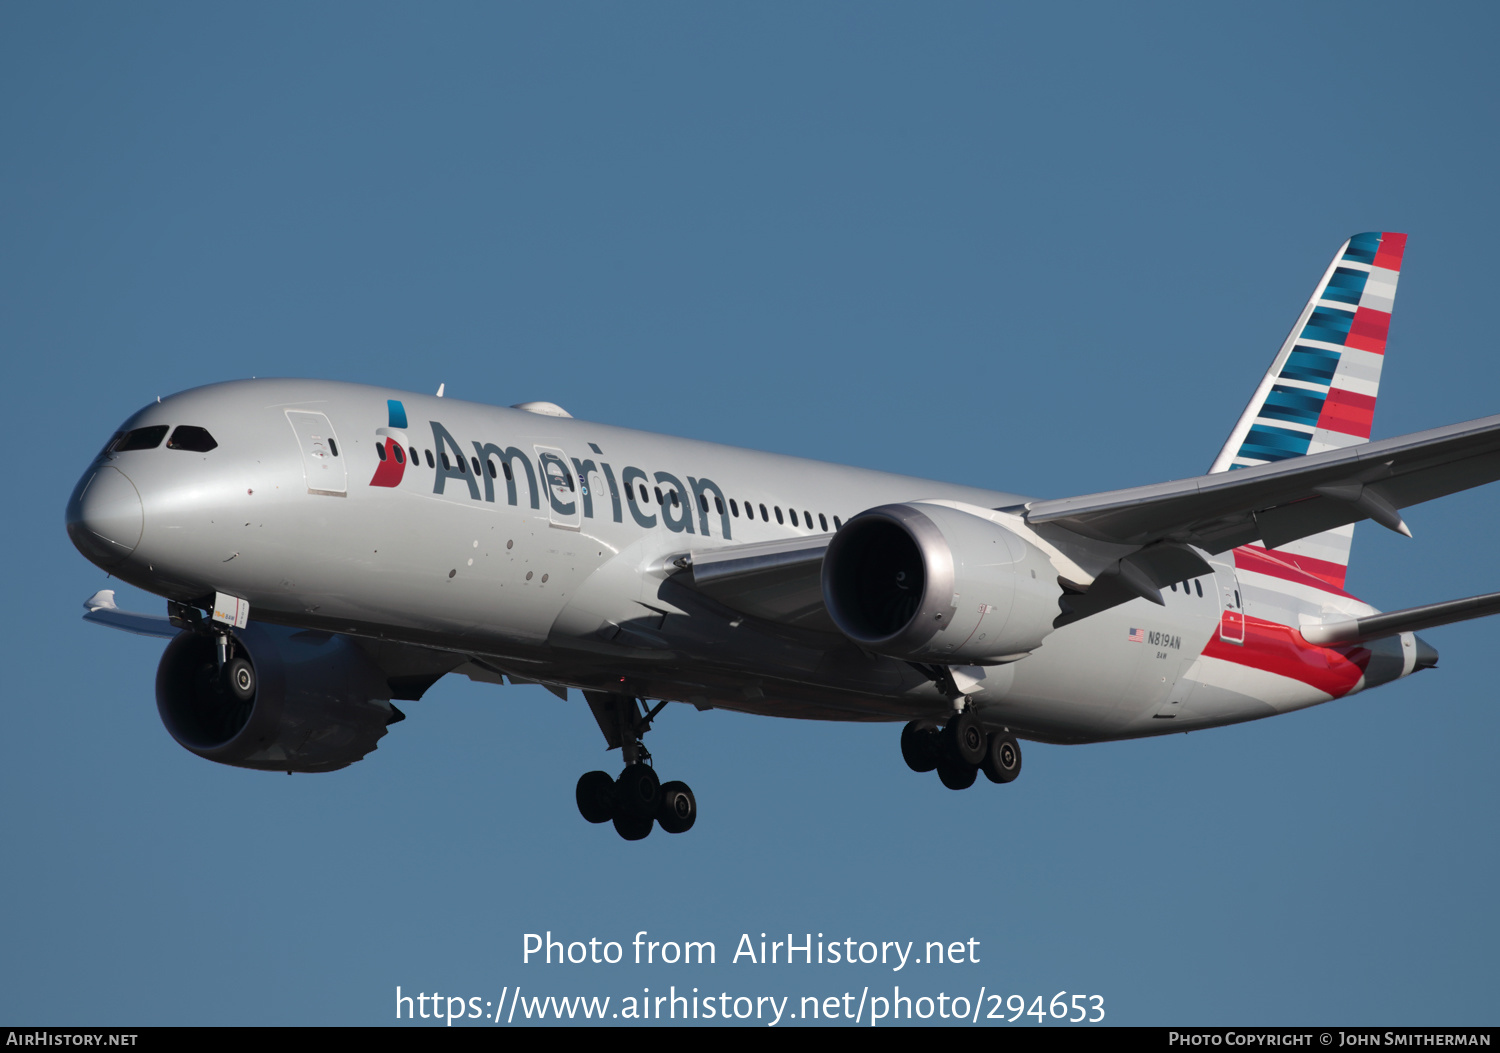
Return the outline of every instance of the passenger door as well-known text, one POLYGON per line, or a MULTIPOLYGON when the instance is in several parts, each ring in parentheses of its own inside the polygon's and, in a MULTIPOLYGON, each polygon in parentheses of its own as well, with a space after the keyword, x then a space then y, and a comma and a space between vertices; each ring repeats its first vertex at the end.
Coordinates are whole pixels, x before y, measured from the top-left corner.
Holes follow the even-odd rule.
POLYGON ((347 496, 347 473, 344 459, 329 419, 323 413, 303 410, 287 410, 286 415, 296 436, 301 453, 308 493, 335 496, 347 496))
POLYGON ((1242 646, 1245 639, 1245 618, 1240 587, 1233 568, 1215 565, 1215 579, 1219 588, 1222 609, 1219 634, 1222 641, 1242 646))
POLYGON ((542 478, 541 487, 548 500, 550 525, 561 529, 579 530, 581 526, 581 497, 572 467, 566 454, 560 449, 536 445, 535 449, 542 478))

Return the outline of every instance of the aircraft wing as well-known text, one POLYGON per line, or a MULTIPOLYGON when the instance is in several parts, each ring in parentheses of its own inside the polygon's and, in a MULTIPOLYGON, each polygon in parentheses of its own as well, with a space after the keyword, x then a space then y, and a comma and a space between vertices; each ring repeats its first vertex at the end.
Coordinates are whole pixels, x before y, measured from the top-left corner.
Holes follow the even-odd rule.
POLYGON ((837 632, 824 607, 821 583, 822 560, 832 534, 693 551, 675 562, 687 572, 674 579, 732 610, 764 620, 816 631, 837 632))
POLYGON ((1098 541, 1139 547, 1159 542, 1184 542, 1215 553, 1258 541, 1271 549, 1297 539, 1368 518, 1406 534, 1398 509, 1500 479, 1500 415, 1476 420, 1316 454, 1178 481, 1064 499, 1029 502, 1024 509, 1025 521, 1034 528, 1052 526, 1098 541))
POLYGON ((121 610, 115 605, 114 590, 99 590, 84 603, 86 610, 84 620, 140 635, 171 639, 182 630, 172 624, 167 616, 146 614, 121 610))

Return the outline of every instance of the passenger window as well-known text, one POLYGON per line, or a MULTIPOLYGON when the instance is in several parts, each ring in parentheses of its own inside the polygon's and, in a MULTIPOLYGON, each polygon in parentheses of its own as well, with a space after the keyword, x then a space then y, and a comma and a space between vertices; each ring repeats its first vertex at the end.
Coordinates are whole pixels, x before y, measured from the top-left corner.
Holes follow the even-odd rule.
POLYGON ((795 509, 789 509, 788 512, 793 526, 799 525, 797 514, 795 509))
POLYGON ((818 515, 820 527, 823 532, 827 532, 828 530, 827 520, 825 514, 821 513, 818 515))
POLYGON ((835 529, 838 530, 842 528, 842 524, 840 519, 836 514, 834 518, 835 529))
MULTIPOLYGON (((193 452, 208 452, 216 448, 218 444, 206 430, 200 427, 183 425, 176 428, 167 443, 168 449, 178 449, 193 452)), ((332 439, 329 446, 333 448, 332 439)))
POLYGON ((768 522, 770 518, 765 505, 762 502, 759 507, 762 520, 768 522))
POLYGON ((392 451, 398 464, 405 464, 405 456, 401 445, 393 443, 392 446, 392 451))
POLYGON ((482 475, 481 469, 477 457, 471 457, 470 462, 476 477, 482 475))
POLYGON ((114 452, 118 452, 153 449, 160 445, 168 430, 168 426, 158 425, 133 430, 125 434, 114 448, 114 452))
POLYGON ((722 499, 715 495, 714 503, 717 514, 722 516, 724 513, 724 507, 722 499))
POLYGON ((485 465, 491 479, 496 479, 498 475, 493 459, 487 458, 485 465))
POLYGON ((1173 592, 1177 591, 1178 587, 1176 583, 1172 583, 1170 587, 1173 592))
POLYGON ((812 519, 811 514, 804 509, 803 514, 805 524, 808 529, 812 529, 812 519))
POLYGON ((699 497, 701 510, 705 514, 709 511, 708 506, 708 501, 706 495, 700 493, 699 497))
POLYGON ((434 468, 435 464, 432 451, 430 449, 424 452, 427 465, 430 468, 434 468))
POLYGON ((739 509, 735 499, 730 499, 729 505, 733 517, 738 518, 739 516, 739 509))
POLYGON ((671 503, 674 508, 679 506, 680 502, 678 490, 673 489, 670 494, 671 503))
POLYGON ((451 462, 446 451, 440 451, 439 453, 443 466, 445 470, 452 470, 451 462))
POLYGON ((664 505, 665 501, 663 497, 662 492, 659 486, 653 488, 658 505, 664 505))
MULTIPOLYGON (((339 456, 336 441, 333 437, 329 437, 329 445, 331 453, 335 457, 339 456)), ((169 447, 171 447, 171 443, 169 441, 169 447)))
POLYGON ((784 520, 782 512, 779 506, 774 506, 775 516, 778 524, 784 524, 784 520))
POLYGON ((507 461, 502 462, 502 472, 507 481, 513 481, 513 474, 509 462, 507 461))
POLYGON ((1201 598, 1203 595, 1203 591, 1201 581, 1194 580, 1194 584, 1197 592, 1197 595, 1201 598))
POLYGON ((649 499, 647 490, 643 484, 639 484, 640 499, 642 504, 649 503, 649 499))
POLYGON ((377 443, 376 450, 378 459, 381 461, 386 461, 387 456, 384 443, 377 443))

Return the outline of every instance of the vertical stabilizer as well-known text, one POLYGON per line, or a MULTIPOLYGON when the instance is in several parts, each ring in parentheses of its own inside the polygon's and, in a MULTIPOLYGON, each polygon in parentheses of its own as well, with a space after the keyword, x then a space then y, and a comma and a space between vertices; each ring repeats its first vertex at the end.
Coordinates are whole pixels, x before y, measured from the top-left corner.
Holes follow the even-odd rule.
MULTIPOLYGON (((1220 472, 1368 442, 1389 326, 1406 239, 1404 233, 1370 232, 1351 237, 1335 256, 1209 471, 1220 472)), ((1352 525, 1284 545, 1277 551, 1314 575, 1342 589, 1352 540, 1352 525)))

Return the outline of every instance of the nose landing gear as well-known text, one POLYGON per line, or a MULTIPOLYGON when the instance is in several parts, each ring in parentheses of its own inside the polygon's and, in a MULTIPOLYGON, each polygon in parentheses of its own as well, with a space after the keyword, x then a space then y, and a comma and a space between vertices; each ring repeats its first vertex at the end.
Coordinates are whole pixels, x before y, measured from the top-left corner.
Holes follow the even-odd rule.
POLYGON ((911 721, 901 733, 901 753, 908 767, 919 774, 936 770, 941 782, 950 789, 961 790, 972 786, 981 770, 993 783, 1009 783, 1019 776, 1021 768, 1020 744, 1008 730, 986 733, 973 712, 966 710, 952 717, 944 728, 939 729, 921 721, 911 721))
POLYGON ((591 771, 580 777, 576 790, 577 805, 584 820, 597 824, 612 822, 617 833, 626 840, 640 840, 649 835, 654 824, 669 833, 684 833, 695 824, 697 812, 695 796, 685 782, 675 781, 662 784, 651 762, 650 754, 641 740, 665 702, 643 713, 637 700, 629 695, 584 693, 605 734, 609 747, 620 746, 627 764, 616 779, 601 771, 591 771))

